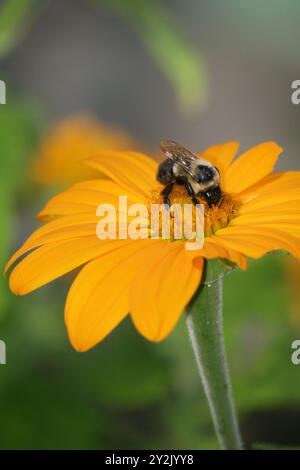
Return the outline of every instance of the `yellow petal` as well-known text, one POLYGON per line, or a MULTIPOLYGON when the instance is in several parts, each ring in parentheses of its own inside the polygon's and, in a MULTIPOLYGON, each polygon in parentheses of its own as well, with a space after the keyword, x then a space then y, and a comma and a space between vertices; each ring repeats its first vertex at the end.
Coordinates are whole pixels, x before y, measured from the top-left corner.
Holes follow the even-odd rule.
POLYGON ((218 243, 216 239, 210 236, 205 238, 204 245, 200 250, 196 250, 186 251, 186 256, 195 262, 199 258, 212 259, 219 258, 228 260, 235 264, 244 270, 247 268, 247 260, 246 256, 240 253, 236 250, 227 249, 218 243))
POLYGON ((128 243, 128 240, 100 240, 93 236, 53 243, 44 246, 37 249, 28 255, 14 268, 10 277, 10 288, 16 295, 24 295, 44 285, 83 264, 95 257, 119 248, 128 243))
POLYGON ((230 226, 246 226, 255 224, 258 225, 270 224, 274 225, 278 224, 278 229, 280 225, 288 225, 292 227, 300 227, 300 209, 292 212, 292 211, 286 209, 285 212, 272 212, 270 209, 270 212, 254 212, 247 214, 239 216, 232 220, 230 226))
POLYGON ((291 215, 300 211, 300 199, 296 200, 291 200, 274 203, 270 199, 269 203, 262 203, 254 209, 251 205, 245 204, 239 209, 239 216, 250 215, 273 214, 277 214, 279 217, 281 213, 282 214, 287 213, 287 210, 291 215))
POLYGON ((300 242, 299 238, 284 231, 272 227, 250 226, 246 226, 242 227, 228 227, 220 230, 211 238, 216 240, 216 242, 227 249, 237 250, 247 256, 254 258, 259 258, 271 251, 282 249, 287 251, 294 255, 295 257, 300 258, 300 242))
MULTIPOLYGON (((45 244, 60 242, 83 237, 90 237, 95 238, 97 234, 97 225, 102 220, 101 217, 91 213, 75 215, 65 216, 53 220, 37 229, 14 254, 7 263, 5 270, 5 274, 15 261, 26 253, 45 244)), ((111 219, 106 215, 106 224, 110 219, 112 223, 112 232, 106 231, 106 238, 114 239, 118 238, 122 239, 127 238, 128 228, 128 223, 136 217, 127 215, 124 221, 120 218, 122 213, 116 212, 116 218, 112 215, 111 219)), ((148 218, 140 219, 140 233, 144 232, 148 233, 148 218), (144 224, 141 223, 144 219, 144 224)))
POLYGON ((272 179, 271 177, 261 180, 261 184, 255 186, 239 195, 239 198, 243 204, 240 210, 240 213, 244 212, 245 213, 262 209, 265 209, 271 206, 285 203, 287 209, 291 201, 300 201, 300 172, 285 172, 287 173, 274 174, 272 179))
POLYGON ((141 197, 149 197, 153 188, 157 187, 156 177, 157 163, 145 155, 134 152, 110 152, 103 155, 98 155, 93 158, 86 160, 86 164, 98 170, 106 175, 118 184, 141 197))
POLYGON ((56 219, 38 228, 24 243, 19 250, 17 250, 6 265, 5 274, 15 261, 29 251, 47 243, 61 242, 62 241, 80 237, 90 236, 95 239, 96 233, 96 228, 100 218, 92 214, 90 215, 78 215, 59 218, 61 219, 56 219))
POLYGON ((91 212, 95 213, 97 208, 101 204, 111 204, 118 208, 119 196, 127 196, 128 200, 128 204, 142 202, 140 198, 135 194, 126 190, 121 186, 112 181, 99 179, 99 180, 86 181, 74 185, 67 190, 62 192, 51 199, 47 203, 41 212, 39 213, 38 218, 43 221, 48 221, 58 216, 85 213, 91 212))
POLYGON ((300 202, 294 201, 291 203, 287 202, 279 204, 279 209, 274 210, 273 207, 276 209, 276 205, 257 209, 251 209, 247 211, 244 210, 240 215, 231 221, 229 228, 235 228, 243 230, 248 227, 265 227, 271 230, 278 230, 289 233, 296 236, 296 235, 300 230, 300 202))
POLYGON ((250 149, 244 153, 236 160, 233 163, 229 168, 226 174, 225 185, 225 190, 230 193, 236 194, 244 190, 272 172, 279 156, 283 149, 273 142, 267 142, 258 145, 250 149))
POLYGON ((274 231, 279 231, 283 233, 289 234, 293 236, 298 237, 300 233, 300 227, 299 223, 294 223, 289 221, 287 222, 277 222, 268 221, 264 222, 258 222, 246 225, 236 226, 235 226, 231 228, 236 228, 242 231, 245 227, 250 228, 265 228, 271 231, 276 232, 274 231))
POLYGON ((201 157, 208 160, 217 167, 219 166, 226 170, 234 158, 238 150, 240 144, 236 141, 232 141, 221 144, 218 144, 210 147, 200 154, 198 155, 201 157))
POLYGON ((160 243, 145 252, 145 260, 132 284, 130 295, 130 312, 134 323, 139 332, 148 339, 154 341, 158 341, 162 340, 171 332, 184 308, 191 298, 199 285, 202 274, 203 258, 197 266, 191 262, 191 258, 187 254, 181 241, 177 243, 159 242, 160 243))
POLYGON ((229 249, 219 244, 215 238, 209 237, 205 239, 205 243, 203 248, 203 252, 202 256, 208 259, 221 258, 226 259, 234 263, 242 269, 245 270, 247 267, 247 260, 246 256, 240 253, 236 250, 229 249))
POLYGON ((103 339, 129 312, 129 288, 133 277, 144 262, 146 250, 156 241, 148 240, 138 240, 123 247, 115 252, 109 253, 87 264, 80 272, 76 278, 68 294, 65 311, 65 319, 70 340, 76 350, 85 351, 103 339))
POLYGON ((257 197, 259 193, 260 194, 266 194, 274 192, 275 188, 280 189, 287 189, 291 187, 299 187, 300 176, 300 172, 292 171, 285 172, 281 172, 273 173, 267 176, 260 180, 254 185, 244 190, 240 195, 248 193, 254 193, 257 197))

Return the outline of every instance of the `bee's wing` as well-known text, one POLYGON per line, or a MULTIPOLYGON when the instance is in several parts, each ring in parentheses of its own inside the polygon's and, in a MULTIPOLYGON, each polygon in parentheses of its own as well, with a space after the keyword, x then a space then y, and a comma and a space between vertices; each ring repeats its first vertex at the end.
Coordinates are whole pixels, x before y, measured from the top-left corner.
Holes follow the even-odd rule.
POLYGON ((193 163, 198 160, 198 157, 181 145, 173 141, 161 141, 160 146, 162 150, 166 155, 169 158, 173 161, 185 172, 192 178, 194 179, 193 170, 193 163))

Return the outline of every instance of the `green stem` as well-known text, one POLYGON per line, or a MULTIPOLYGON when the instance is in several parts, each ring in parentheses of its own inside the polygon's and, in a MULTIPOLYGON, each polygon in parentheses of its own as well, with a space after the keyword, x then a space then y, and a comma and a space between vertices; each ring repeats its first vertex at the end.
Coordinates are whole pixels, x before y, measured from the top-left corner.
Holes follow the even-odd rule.
POLYGON ((219 444, 222 449, 242 449, 243 446, 239 430, 232 392, 224 344, 223 325, 223 311, 222 292, 224 272, 224 268, 218 260, 206 261, 204 280, 194 298, 187 309, 187 324, 192 346, 200 376, 209 405, 215 429, 219 444))

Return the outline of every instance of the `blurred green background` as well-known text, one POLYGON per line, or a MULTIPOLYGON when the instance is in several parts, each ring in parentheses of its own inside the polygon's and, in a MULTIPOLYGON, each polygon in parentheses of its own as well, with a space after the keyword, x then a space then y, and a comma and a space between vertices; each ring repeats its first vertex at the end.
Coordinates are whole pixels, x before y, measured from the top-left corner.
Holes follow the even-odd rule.
MULTIPOLYGON (((60 188, 58 184, 44 185, 32 182, 32 162, 45 133, 56 120, 80 111, 92 113, 108 125, 117 125, 149 148, 157 149, 160 139, 175 139, 195 150, 226 140, 240 139, 243 149, 264 140, 275 140, 286 149, 278 169, 299 169, 300 138, 299 131, 299 109, 290 102, 291 82, 299 78, 300 4, 295 0, 211 1, 149 0, 62 0, 58 1, 10 0, 0 2, 0 77, 7 85, 7 104, 0 106, 0 235, 1 269, 12 253, 38 225, 35 216, 49 196, 60 188)), ((0 449, 211 449, 217 447, 207 406, 197 374, 183 318, 170 338, 160 344, 151 344, 139 336, 127 320, 101 344, 83 355, 73 351, 68 341, 63 319, 64 300, 72 277, 68 276, 24 298, 13 297, 3 279, 0 286, 0 338, 7 344, 7 365, 0 365, 0 449)), ((300 368, 291 364, 291 342, 300 337, 300 298, 294 271, 287 256, 270 255, 251 264, 247 272, 235 271, 225 279, 225 335, 236 400, 243 434, 249 447, 300 447, 300 368)))

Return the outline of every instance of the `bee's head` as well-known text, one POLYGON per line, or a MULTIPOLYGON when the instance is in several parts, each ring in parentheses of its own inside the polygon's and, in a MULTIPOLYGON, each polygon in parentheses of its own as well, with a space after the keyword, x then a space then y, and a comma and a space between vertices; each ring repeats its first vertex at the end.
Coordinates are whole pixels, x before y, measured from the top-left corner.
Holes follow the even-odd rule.
POLYGON ((222 198, 222 194, 221 190, 219 186, 216 187, 205 192, 201 193, 202 197, 205 199, 209 206, 216 205, 220 202, 222 198))

